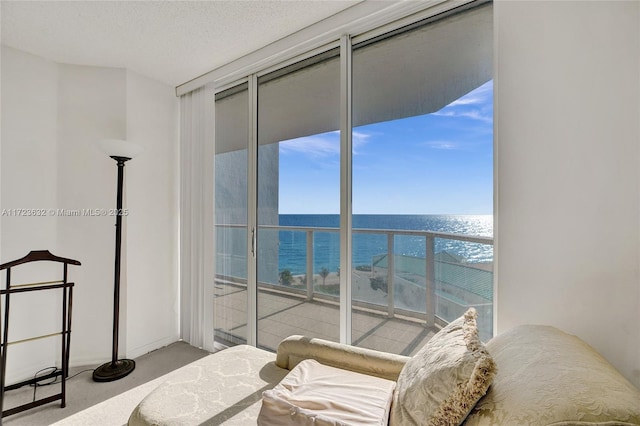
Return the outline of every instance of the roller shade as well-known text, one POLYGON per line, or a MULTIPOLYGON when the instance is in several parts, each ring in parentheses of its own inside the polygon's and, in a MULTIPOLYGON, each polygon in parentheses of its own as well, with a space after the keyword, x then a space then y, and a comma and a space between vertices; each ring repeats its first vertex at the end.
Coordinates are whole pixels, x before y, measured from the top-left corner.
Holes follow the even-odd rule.
POLYGON ((354 126, 359 126, 436 112, 455 100, 492 79, 493 45, 492 26, 492 4, 462 12, 413 29, 358 46, 354 46, 353 61, 353 103, 358 106, 353 118, 354 126))
MULTIPOLYGON (((435 112, 491 79, 493 58, 492 53, 492 4, 487 4, 479 7, 411 26, 354 46, 353 59, 353 102, 359 106, 353 117, 354 127, 435 112)), ((340 77, 339 52, 335 49, 261 77, 259 81, 258 99, 259 107, 259 141, 261 145, 338 130, 340 77)), ((220 108, 226 110, 219 115, 223 119, 216 124, 216 153, 247 148, 247 139, 239 136, 238 126, 248 126, 248 97, 245 92, 219 94, 216 101, 217 117, 220 108)))

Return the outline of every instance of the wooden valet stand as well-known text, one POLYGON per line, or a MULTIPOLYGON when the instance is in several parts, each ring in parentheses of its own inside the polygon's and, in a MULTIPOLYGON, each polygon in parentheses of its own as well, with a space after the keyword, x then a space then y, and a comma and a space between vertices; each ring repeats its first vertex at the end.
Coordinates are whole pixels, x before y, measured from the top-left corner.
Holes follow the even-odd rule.
POLYGON ((68 282, 67 265, 81 265, 80 261, 55 256, 47 250, 40 251, 31 251, 26 257, 0 265, 0 270, 6 270, 6 280, 5 288, 0 290, 0 295, 4 296, 4 312, 2 337, 0 335, 0 425, 1 418, 52 402, 61 399, 61 409, 66 406, 66 380, 68 376, 70 338, 71 330, 71 317, 74 282, 68 282), (61 331, 54 333, 9 342, 10 304, 13 295, 38 291, 52 291, 57 290, 62 291, 62 308, 61 331), (23 343, 55 336, 61 336, 61 369, 46 375, 23 381, 9 386, 5 386, 8 346, 23 343), (9 409, 4 411, 4 397, 5 391, 16 389, 26 385, 36 384, 40 381, 55 378, 61 376, 61 389, 60 393, 9 409), (12 268, 28 264, 36 261, 47 261, 63 263, 63 278, 59 280, 13 285, 11 281, 11 274, 12 268))

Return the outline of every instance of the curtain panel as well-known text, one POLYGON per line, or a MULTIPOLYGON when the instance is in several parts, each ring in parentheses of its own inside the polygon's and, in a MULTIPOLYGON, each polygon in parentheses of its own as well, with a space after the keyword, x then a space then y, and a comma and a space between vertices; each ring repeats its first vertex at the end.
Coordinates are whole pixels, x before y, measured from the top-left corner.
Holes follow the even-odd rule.
POLYGON ((209 350, 213 350, 213 336, 207 336, 205 324, 213 322, 213 288, 215 272, 213 259, 214 223, 213 195, 214 179, 214 95, 212 90, 206 86, 181 96, 180 101, 181 127, 180 144, 180 170, 181 188, 180 205, 181 209, 180 226, 180 328, 181 338, 192 345, 209 350))

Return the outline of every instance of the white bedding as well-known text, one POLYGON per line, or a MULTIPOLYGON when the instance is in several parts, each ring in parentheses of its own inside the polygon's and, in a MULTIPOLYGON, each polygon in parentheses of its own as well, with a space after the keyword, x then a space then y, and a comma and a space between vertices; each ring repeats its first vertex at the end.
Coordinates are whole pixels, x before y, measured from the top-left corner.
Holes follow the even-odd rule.
POLYGON ((395 382, 389 380, 324 365, 314 360, 303 360, 276 386, 264 392, 262 406, 257 422, 259 426, 309 426, 387 425, 395 382))

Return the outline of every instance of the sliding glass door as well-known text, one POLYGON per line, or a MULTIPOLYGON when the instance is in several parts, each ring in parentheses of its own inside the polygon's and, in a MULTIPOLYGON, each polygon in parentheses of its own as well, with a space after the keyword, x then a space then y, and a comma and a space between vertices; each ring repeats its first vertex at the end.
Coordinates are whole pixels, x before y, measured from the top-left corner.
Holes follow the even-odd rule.
POLYGON ((335 341, 339 341, 339 255, 340 139, 338 119, 339 103, 339 49, 333 49, 258 78, 258 283, 257 306, 258 316, 257 341, 259 346, 274 350, 282 339, 293 334, 301 334, 335 341))
POLYGON ((490 338, 492 331, 492 203, 493 199, 492 64, 492 20, 491 5, 442 17, 356 44, 353 48, 353 174, 352 301, 352 344, 407 355, 415 353, 444 324, 460 316, 472 305, 478 311, 483 337, 490 338))
POLYGON ((248 191, 247 165, 250 121, 248 105, 249 99, 247 83, 245 83, 216 95, 215 110, 215 227, 216 278, 214 289, 214 342, 224 346, 238 344, 247 342, 248 283, 248 213, 247 209, 248 191))
POLYGON ((216 156, 215 160, 216 274, 214 309, 216 342, 226 345, 246 342, 275 351, 280 341, 293 333, 408 355, 418 350, 439 328, 475 306, 483 340, 493 334, 493 263, 492 5, 486 4, 443 13, 409 24, 344 38, 285 64, 247 76, 244 82, 216 93, 216 156))

